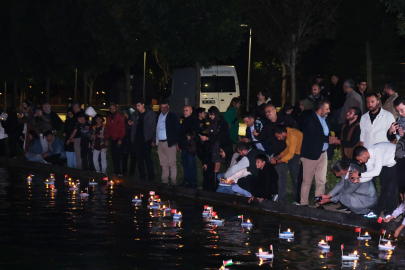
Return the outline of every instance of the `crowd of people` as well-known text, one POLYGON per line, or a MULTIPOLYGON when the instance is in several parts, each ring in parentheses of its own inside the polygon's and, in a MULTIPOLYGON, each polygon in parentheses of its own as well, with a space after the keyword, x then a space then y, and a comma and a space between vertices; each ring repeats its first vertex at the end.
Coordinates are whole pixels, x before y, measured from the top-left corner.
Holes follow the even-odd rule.
POLYGON ((115 104, 109 105, 109 113, 105 118, 91 107, 82 110, 79 103, 74 103, 67 111, 65 125, 47 102, 40 111, 29 100, 23 101, 23 106, 18 114, 10 107, 5 115, 1 108, 0 137, 0 155, 5 155, 4 139, 8 137, 10 157, 16 157, 16 148, 21 142, 27 160, 60 165, 103 173, 107 173, 107 149, 110 148, 114 175, 134 175, 137 166, 141 181, 153 181, 159 177, 163 185, 177 185, 177 153, 180 152, 183 176, 180 186, 197 188, 197 162, 201 162, 203 170, 202 189, 248 197, 248 202, 268 200, 286 203, 288 174, 291 181, 294 204, 304 207, 311 204, 309 196, 312 183, 315 177, 315 206, 323 210, 326 203, 341 203, 337 211, 364 215, 370 218, 382 216, 386 222, 404 212, 405 164, 405 96, 398 96, 395 84, 390 82, 385 83, 384 94, 388 97, 382 105, 381 94, 366 91, 367 85, 366 80, 359 80, 356 89, 353 80, 340 81, 337 75, 331 77, 332 86, 328 88, 320 76, 311 87, 311 95, 301 100, 298 109, 287 102, 279 112, 265 91, 260 91, 256 107, 240 116, 246 125, 246 136, 239 136, 239 111, 242 101, 238 98, 233 98, 227 111, 222 115, 214 105, 207 110, 184 105, 181 121, 178 115, 170 110, 168 101, 162 100, 159 105, 160 112, 158 116, 140 100, 135 103, 135 108, 126 108, 122 115, 115 104), (341 159, 333 162, 329 169, 342 180, 330 191, 325 190, 329 160, 333 158, 336 147, 340 148, 341 159), (152 147, 156 147, 162 172, 161 176, 156 177, 152 156, 152 147), (64 142, 55 135, 63 127, 64 142), (379 197, 376 190, 378 183, 380 187, 379 197))

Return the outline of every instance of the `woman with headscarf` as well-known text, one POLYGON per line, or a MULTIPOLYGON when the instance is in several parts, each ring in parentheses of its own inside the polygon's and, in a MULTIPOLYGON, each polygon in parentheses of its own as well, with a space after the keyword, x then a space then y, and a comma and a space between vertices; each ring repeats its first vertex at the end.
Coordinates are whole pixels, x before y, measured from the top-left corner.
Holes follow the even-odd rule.
POLYGON ((63 123, 63 122, 56 112, 52 111, 51 106, 49 103, 45 103, 43 106, 43 113, 50 116, 51 121, 51 125, 54 133, 56 135, 58 131, 61 127, 63 123))
POLYGON ((265 115, 265 109, 269 103, 270 105, 271 103, 271 99, 266 91, 259 91, 259 93, 257 97, 258 98, 257 105, 255 109, 256 113, 256 117, 262 120, 266 121, 267 119, 265 115))
POLYGON ((240 99, 235 97, 231 101, 229 106, 227 110, 223 115, 224 118, 229 125, 230 129, 230 138, 234 143, 238 143, 239 122, 238 120, 237 111, 241 106, 241 102, 240 99))
POLYGON ((309 99, 310 98, 305 98, 300 101, 300 106, 301 112, 297 115, 292 117, 294 118, 294 119, 298 125, 300 131, 302 132, 303 130, 304 120, 305 122, 306 117, 310 115, 313 112, 314 104, 313 100, 309 99))

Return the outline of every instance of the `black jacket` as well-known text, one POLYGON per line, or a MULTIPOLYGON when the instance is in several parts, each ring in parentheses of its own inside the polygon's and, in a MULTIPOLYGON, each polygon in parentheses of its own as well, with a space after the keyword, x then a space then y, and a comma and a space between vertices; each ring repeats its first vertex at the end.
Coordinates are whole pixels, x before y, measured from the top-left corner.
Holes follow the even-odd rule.
POLYGON ((269 119, 264 125, 261 132, 256 136, 255 137, 257 140, 262 141, 268 139, 269 139, 271 148, 275 156, 281 153, 286 147, 286 142, 282 140, 278 140, 274 133, 274 128, 278 125, 282 125, 286 127, 298 129, 298 125, 290 115, 283 114, 279 114, 277 115, 277 119, 275 122, 271 122, 269 119))
POLYGON ((343 84, 339 80, 336 85, 332 84, 330 88, 330 93, 331 109, 338 109, 342 107, 343 107, 344 104, 346 99, 346 95, 344 92, 343 88, 343 84))
MULTIPOLYGON (((211 130, 209 130, 211 134, 209 137, 209 141, 212 143, 219 142, 220 144, 220 148, 221 148, 226 151, 226 149, 232 148, 232 144, 229 135, 229 126, 227 122, 222 118, 221 118, 218 124, 217 129, 218 129, 216 134, 215 135, 211 133, 211 130)), ((228 152, 226 155, 227 155, 228 158, 228 152)))
MULTIPOLYGON (((166 132, 168 147, 170 147, 174 146, 178 144, 178 139, 180 128, 180 119, 174 112, 170 111, 167 114, 166 119, 166 123, 165 128, 166 126, 166 132)), ((161 115, 159 114, 158 118, 161 115)))
POLYGON ((71 135, 75 128, 77 122, 77 118, 73 117, 74 118, 70 118, 67 116, 64 124, 64 128, 63 133, 65 133, 65 146, 64 150, 70 152, 74 152, 74 143, 69 143, 69 145, 66 145, 67 140, 69 139, 71 135))
POLYGON ((305 110, 300 113, 300 114, 295 117, 295 120, 298 126, 298 128, 302 133, 304 126, 304 122, 307 117, 313 113, 313 110, 311 109, 307 110, 305 110))
MULTIPOLYGON (((304 123, 303 134, 303 139, 301 149, 301 157, 306 158, 312 160, 317 160, 321 156, 324 143, 329 143, 329 136, 331 136, 331 129, 329 120, 326 117, 326 122, 328 126, 329 130, 328 136, 325 136, 324 134, 322 125, 316 113, 314 112, 307 117, 304 123)), ((331 148, 330 144, 328 148, 331 148)))
MULTIPOLYGON (((51 119, 51 123, 53 130, 54 130, 58 131, 61 127, 63 123, 63 122, 59 116, 58 116, 56 112, 52 111, 49 114, 49 115, 51 119)), ((43 113, 45 113, 44 111, 43 113)))
POLYGON ((192 114, 188 117, 183 119, 182 123, 180 124, 180 128, 178 141, 178 145, 181 150, 187 150, 187 144, 186 133, 191 130, 195 131, 196 135, 199 134, 200 128, 199 124, 200 124, 199 120, 192 114))

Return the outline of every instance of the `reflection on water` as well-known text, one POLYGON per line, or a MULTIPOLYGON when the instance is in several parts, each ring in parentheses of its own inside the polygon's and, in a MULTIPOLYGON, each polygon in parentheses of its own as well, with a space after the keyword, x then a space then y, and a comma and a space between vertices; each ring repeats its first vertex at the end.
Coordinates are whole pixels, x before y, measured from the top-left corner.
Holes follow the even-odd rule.
POLYGON ((358 241, 354 230, 348 230, 285 219, 219 206, 214 206, 218 216, 225 220, 224 226, 218 226, 205 222, 202 217, 203 203, 162 196, 162 201, 170 200, 172 208, 182 212, 182 220, 175 223, 170 213, 148 208, 147 197, 142 204, 134 204, 130 202, 139 191, 122 188, 117 185, 111 186, 98 185, 89 187, 89 197, 80 197, 78 193, 88 187, 88 180, 81 179, 80 191, 69 191, 69 183, 64 183, 64 176, 56 175, 55 194, 44 184, 45 174, 36 173, 31 183, 27 181, 27 175, 34 172, 9 172, 0 168, 0 253, 4 259, 0 261, 0 269, 21 269, 36 266, 41 269, 217 269, 221 267, 223 260, 233 260, 233 264, 226 267, 230 269, 261 269, 265 268, 284 269, 336 269, 340 268, 355 269, 405 269, 405 246, 403 241, 396 242, 397 248, 393 251, 378 251, 378 235, 373 235, 370 241, 358 241), (356 250, 360 255, 359 261, 342 263, 340 245, 345 244, 345 254, 356 250), (273 244, 274 260, 257 259, 255 254, 260 248, 267 250, 273 244), (279 225, 295 232, 295 239, 278 239, 279 225), (329 242, 330 251, 324 251, 318 248, 317 243, 327 235, 333 235, 333 241, 329 242), (242 214, 254 224, 251 229, 243 229, 237 216, 242 214))

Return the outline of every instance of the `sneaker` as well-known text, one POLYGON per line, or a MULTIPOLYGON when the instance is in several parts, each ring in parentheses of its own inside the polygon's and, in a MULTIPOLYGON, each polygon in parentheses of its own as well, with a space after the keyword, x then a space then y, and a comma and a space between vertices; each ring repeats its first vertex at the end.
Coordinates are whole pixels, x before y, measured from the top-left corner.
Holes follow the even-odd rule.
POLYGON ((340 207, 336 208, 336 211, 343 211, 348 209, 348 208, 342 205, 340 207))
POLYGON ((347 208, 343 210, 339 210, 340 213, 344 213, 349 214, 351 213, 351 210, 347 208))
POLYGON ((272 195, 272 199, 271 200, 276 202, 277 200, 278 202, 278 194, 274 194, 276 195, 272 195))
POLYGON ((301 206, 301 204, 297 202, 293 202, 292 204, 294 205, 301 206))
POLYGON ((370 218, 377 218, 377 217, 376 213, 375 215, 372 211, 370 212, 366 215, 364 215, 365 217, 370 218))
POLYGON ((390 218, 392 216, 390 215, 386 215, 385 218, 386 219, 390 218))

